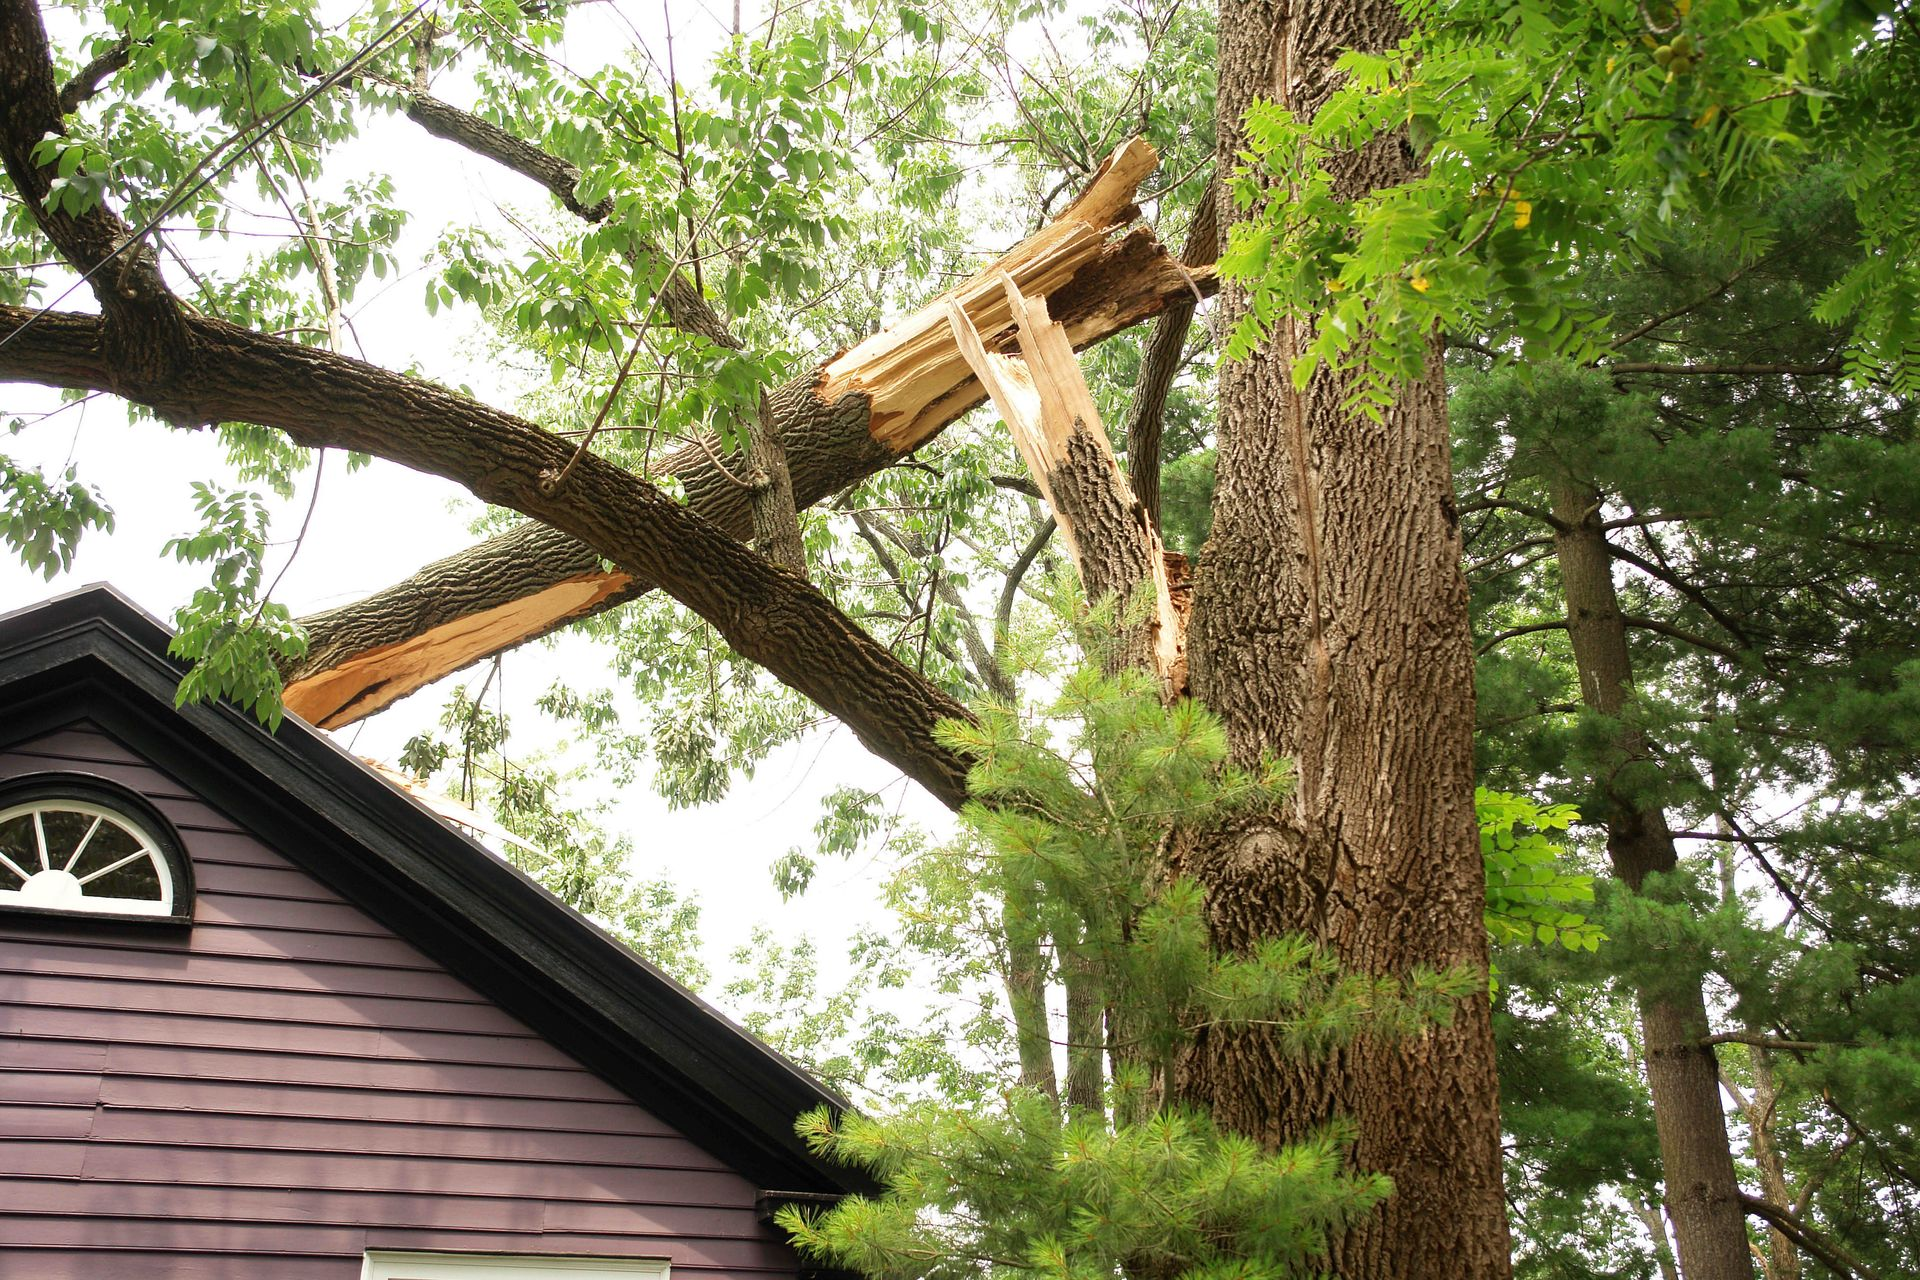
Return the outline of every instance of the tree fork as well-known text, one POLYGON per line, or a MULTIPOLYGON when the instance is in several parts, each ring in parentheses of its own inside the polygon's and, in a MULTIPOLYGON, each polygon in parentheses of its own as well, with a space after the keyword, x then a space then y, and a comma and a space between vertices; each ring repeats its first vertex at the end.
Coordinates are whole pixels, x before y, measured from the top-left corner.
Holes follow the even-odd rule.
MULTIPOLYGON (((588 206, 577 197, 580 174, 575 166, 532 145, 485 120, 428 95, 419 86, 424 80, 424 65, 416 71, 416 88, 406 104, 406 115, 433 136, 458 144, 546 187, 571 212, 588 223, 604 222, 616 207, 610 197, 588 206)), ((782 433, 763 388, 752 411, 740 424, 749 476, 748 502, 753 542, 771 560, 804 575, 806 569, 804 547, 782 433)), ((655 287, 660 309, 677 329, 722 347, 739 350, 744 346, 709 304, 699 288, 656 243, 636 237, 625 254, 639 273, 667 272, 655 287)))
MULTIPOLYGON (((985 391, 952 342, 947 303, 957 298, 990 349, 1009 342, 1014 319, 993 274, 1003 272, 1028 292, 1045 294, 1075 348, 1103 340, 1156 315, 1170 302, 1211 287, 1210 272, 1189 273, 1165 251, 1146 227, 1123 231, 1137 217, 1133 193, 1158 161, 1150 145, 1136 140, 1115 151, 1078 200, 1059 218, 952 291, 769 396, 770 411, 785 446, 796 505, 805 508, 903 458, 985 399, 985 391)), ((520 528, 440 561, 362 601, 303 619, 310 641, 308 655, 285 671, 287 708, 326 728, 348 724, 453 671, 655 589, 656 583, 606 566, 592 551, 564 534, 537 525, 520 528)), ((689 506, 741 539, 753 532, 746 496, 712 461, 712 446, 682 449, 659 468, 683 482, 689 506)))

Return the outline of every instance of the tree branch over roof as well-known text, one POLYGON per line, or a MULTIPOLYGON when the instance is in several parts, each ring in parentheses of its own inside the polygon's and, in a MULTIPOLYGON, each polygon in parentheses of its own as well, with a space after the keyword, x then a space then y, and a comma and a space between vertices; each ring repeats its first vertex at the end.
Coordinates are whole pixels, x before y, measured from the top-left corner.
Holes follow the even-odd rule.
POLYGON ((47 207, 51 180, 43 140, 62 129, 46 34, 32 0, 0 0, 0 155, 18 193, 70 264, 90 274, 103 311, 97 316, 0 305, 0 379, 118 394, 182 426, 245 421, 280 431, 302 447, 354 449, 457 482, 484 500, 523 512, 572 536, 631 575, 654 581, 712 625, 738 651, 848 724, 865 745, 952 806, 965 799, 966 762, 933 739, 937 722, 968 715, 963 706, 902 664, 799 575, 768 562, 700 513, 595 454, 577 458, 567 485, 551 483, 575 455, 572 444, 530 422, 430 383, 186 311, 166 288, 150 256, 121 252, 134 239, 128 226, 101 202, 75 215, 47 207))
POLYGON ((864 744, 950 805, 965 800, 965 762, 933 741, 932 729, 939 720, 967 716, 965 708, 903 665, 802 578, 765 560, 705 517, 595 454, 581 457, 568 483, 549 495, 543 480, 567 464, 573 446, 530 422, 426 382, 205 317, 187 317, 178 375, 152 381, 122 368, 108 355, 112 322, 90 315, 51 313, 22 331, 28 309, 0 305, 0 332, 15 330, 17 337, 0 349, 0 378, 120 394, 180 423, 249 422, 279 430, 300 446, 353 449, 452 480, 489 502, 519 510, 571 535, 630 574, 653 581, 714 626, 732 647, 848 724, 864 744))

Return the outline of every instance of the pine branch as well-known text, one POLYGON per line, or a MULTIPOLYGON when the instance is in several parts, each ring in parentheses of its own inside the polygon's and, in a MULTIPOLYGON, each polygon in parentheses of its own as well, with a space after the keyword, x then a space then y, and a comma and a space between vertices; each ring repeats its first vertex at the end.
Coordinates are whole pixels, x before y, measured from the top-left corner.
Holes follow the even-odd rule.
POLYGON ((1476 650, 1476 656, 1483 655, 1504 641, 1524 635, 1550 631, 1565 631, 1569 629, 1567 621, 1562 619, 1525 625, 1508 629, 1497 633, 1482 643, 1476 650))
POLYGON ((1694 603, 1731 634, 1744 647, 1751 647, 1751 640, 1744 630, 1722 609, 1717 606, 1698 588, 1683 581, 1673 572, 1609 540, 1606 546, 1611 557, 1624 563, 1629 564, 1670 587, 1694 603))
POLYGON ((1704 1046, 1723 1044, 1739 1044, 1774 1050, 1809 1052, 1830 1047, 1850 1047, 1853 1042, 1841 1041, 1800 1041, 1760 1035, 1751 1032, 1739 1031, 1718 1033, 1702 1038, 1698 1043, 1704 1046))
POLYGON ((1731 661, 1741 661, 1741 652, 1717 643, 1696 633, 1661 620, 1644 616, 1622 613, 1621 618, 1627 626, 1654 632, 1721 656, 1731 661))
POLYGON ((1793 363, 1676 364, 1657 362, 1611 362, 1600 367, 1605 371, 1615 375, 1642 374, 1686 376, 1835 376, 1844 373, 1844 362, 1837 355, 1829 360, 1811 364, 1793 363))
POLYGON ((1826 1265, 1843 1274, 1855 1277, 1859 1280, 1881 1280, 1877 1271, 1855 1258, 1835 1242, 1783 1208, 1762 1199, 1743 1192, 1739 1198, 1749 1214, 1762 1218, 1801 1248, 1817 1257, 1826 1265))
POLYGON ((1457 508, 1459 514, 1464 515, 1491 510, 1504 510, 1521 514, 1545 524, 1558 532, 1568 532, 1572 528, 1545 508, 1501 498, 1486 498, 1463 504, 1457 508))

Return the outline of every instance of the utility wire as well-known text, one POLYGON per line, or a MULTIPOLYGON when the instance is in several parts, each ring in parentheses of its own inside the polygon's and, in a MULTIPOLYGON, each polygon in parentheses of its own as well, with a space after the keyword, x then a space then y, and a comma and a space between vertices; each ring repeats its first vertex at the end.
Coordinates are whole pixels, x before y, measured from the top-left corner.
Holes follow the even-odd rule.
POLYGON ((274 115, 263 122, 257 120, 212 147, 181 181, 193 185, 178 190, 134 233, 86 271, 62 293, 0 339, 0 349, 48 313, 127 250, 143 241, 164 219, 205 188, 280 128, 288 119, 322 93, 347 78, 378 53, 432 2, 421 0, 341 66, 309 87, 274 115), (249 130, 256 130, 247 141, 194 181, 214 158, 246 138, 249 130))

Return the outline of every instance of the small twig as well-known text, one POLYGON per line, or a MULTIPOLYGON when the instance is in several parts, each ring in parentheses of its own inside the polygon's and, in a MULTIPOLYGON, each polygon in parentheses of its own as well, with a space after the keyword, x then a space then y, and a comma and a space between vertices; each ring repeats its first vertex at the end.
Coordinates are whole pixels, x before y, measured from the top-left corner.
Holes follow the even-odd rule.
POLYGON ((1570 630, 1566 620, 1556 620, 1515 627, 1497 633, 1481 644, 1476 650, 1476 656, 1482 655, 1506 640, 1533 633, 1570 630))

